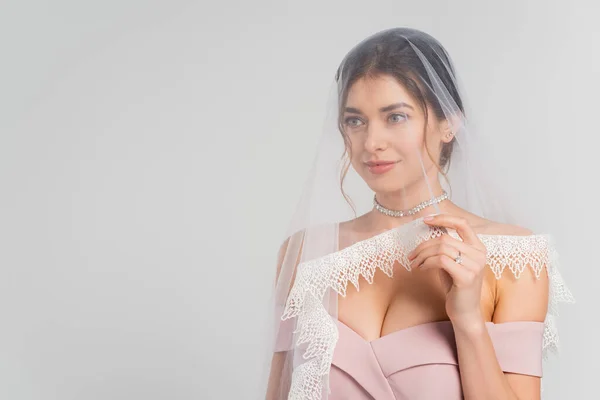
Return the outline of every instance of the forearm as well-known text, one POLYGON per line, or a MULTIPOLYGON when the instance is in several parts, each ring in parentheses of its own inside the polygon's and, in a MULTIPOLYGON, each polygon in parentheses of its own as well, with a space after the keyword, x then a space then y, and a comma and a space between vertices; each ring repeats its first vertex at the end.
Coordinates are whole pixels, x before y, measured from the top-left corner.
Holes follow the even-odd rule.
POLYGON ((265 395, 265 400, 278 400, 282 398, 284 390, 282 383, 282 372, 284 367, 286 352, 275 352, 273 356, 270 371, 266 396, 265 395))
POLYGON ((458 354, 458 359, 463 392, 465 400, 477 400, 481 399, 492 400, 518 400, 500 366, 496 356, 492 341, 486 327, 485 323, 482 318, 479 322, 467 324, 454 324, 455 337, 458 354))

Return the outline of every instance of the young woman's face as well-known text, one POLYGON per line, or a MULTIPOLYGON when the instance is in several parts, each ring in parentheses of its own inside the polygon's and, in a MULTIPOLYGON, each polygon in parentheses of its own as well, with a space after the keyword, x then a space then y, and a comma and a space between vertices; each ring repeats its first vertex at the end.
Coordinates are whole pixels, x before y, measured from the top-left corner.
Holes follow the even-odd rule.
POLYGON ((375 78, 363 78, 355 82, 350 88, 342 119, 343 130, 348 139, 351 150, 351 164, 374 192, 395 192, 424 181, 423 165, 428 172, 434 166, 425 149, 425 141, 432 155, 437 161, 441 150, 442 139, 440 125, 429 110, 427 125, 421 109, 401 84, 394 78, 388 75, 381 75, 375 78))

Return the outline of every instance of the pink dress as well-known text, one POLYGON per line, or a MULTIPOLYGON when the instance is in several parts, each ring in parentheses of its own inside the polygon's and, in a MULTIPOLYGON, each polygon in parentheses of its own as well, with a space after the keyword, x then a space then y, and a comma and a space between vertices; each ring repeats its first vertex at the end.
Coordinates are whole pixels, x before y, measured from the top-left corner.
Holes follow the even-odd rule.
MULTIPOLYGON (((426 323, 397 331, 369 342, 338 320, 339 338, 334 353, 330 374, 330 400, 441 400, 463 399, 460 379, 455 341, 451 322, 447 321, 426 323)), ((542 377, 542 345, 544 326, 543 322, 524 321, 495 324, 490 322, 486 323, 494 346, 499 363, 503 371, 542 377)))
MULTIPOLYGON (((337 321, 339 336, 334 352, 329 375, 331 392, 328 400, 458 400, 463 398, 454 333, 451 321, 431 322, 395 331, 372 341, 367 341, 341 321, 337 321)), ((486 323, 502 371, 542 377, 542 357, 544 322, 520 321, 495 324, 491 322, 486 323)), ((277 351, 290 350, 292 325, 287 321, 281 324, 282 329, 277 345, 277 351)))
MULTIPOLYGON (((396 263, 402 266, 409 265, 406 256, 414 245, 409 239, 415 235, 420 240, 428 240, 432 234, 430 228, 416 223, 407 234, 401 226, 321 257, 311 259, 300 264, 285 305, 276 315, 282 315, 274 351, 290 351, 284 374, 291 377, 282 387, 289 385, 290 398, 317 398, 328 378, 330 391, 328 400, 458 400, 463 398, 454 332, 451 321, 430 322, 392 332, 372 341, 367 341, 345 324, 331 317, 337 303, 328 303, 329 295, 345 295, 347 285, 351 282, 358 288, 359 277, 371 283, 376 269, 391 277, 396 263)), ((546 235, 515 236, 511 235, 478 235, 487 248, 487 263, 498 280, 507 269, 518 280, 525 268, 530 268, 536 278, 547 271, 549 279, 549 305, 546 322, 518 321, 499 323, 486 322, 499 365, 504 372, 541 377, 543 357, 548 351, 557 349, 558 337, 554 322, 558 302, 574 302, 573 298, 558 271, 558 258, 550 237, 546 235)), ((456 236, 455 231, 448 231, 449 235, 456 236)))

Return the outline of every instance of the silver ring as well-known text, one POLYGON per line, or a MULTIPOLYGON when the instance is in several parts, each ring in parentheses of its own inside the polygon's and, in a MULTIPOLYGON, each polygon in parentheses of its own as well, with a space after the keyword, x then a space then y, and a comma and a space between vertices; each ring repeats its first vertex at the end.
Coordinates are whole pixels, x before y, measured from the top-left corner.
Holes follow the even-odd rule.
POLYGON ((462 259, 460 250, 459 249, 458 256, 453 260, 458 264, 462 264, 463 260, 462 259))

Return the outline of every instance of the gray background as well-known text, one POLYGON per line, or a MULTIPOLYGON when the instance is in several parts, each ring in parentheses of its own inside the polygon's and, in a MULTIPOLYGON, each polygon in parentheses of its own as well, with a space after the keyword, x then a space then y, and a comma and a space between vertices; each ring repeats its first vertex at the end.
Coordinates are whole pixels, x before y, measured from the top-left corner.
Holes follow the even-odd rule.
POLYGON ((327 91, 339 61, 354 44, 376 31, 395 26, 419 27, 440 39, 448 49, 464 81, 471 107, 482 118, 482 134, 501 137, 495 150, 507 160, 525 165, 513 188, 515 201, 526 192, 539 197, 539 207, 562 228, 554 232, 563 261, 562 271, 579 303, 561 308, 562 360, 546 367, 547 399, 594 399, 600 352, 594 329, 599 275, 597 197, 599 52, 598 5, 581 1, 426 1, 226 2, 218 4, 186 1, 3 1, 0 10, 0 175, 0 398, 13 400, 138 399, 249 399, 260 372, 255 366, 264 327, 257 323, 265 314, 275 252, 299 196, 320 132, 327 91))

